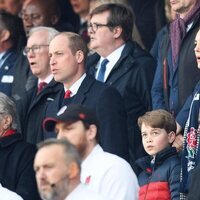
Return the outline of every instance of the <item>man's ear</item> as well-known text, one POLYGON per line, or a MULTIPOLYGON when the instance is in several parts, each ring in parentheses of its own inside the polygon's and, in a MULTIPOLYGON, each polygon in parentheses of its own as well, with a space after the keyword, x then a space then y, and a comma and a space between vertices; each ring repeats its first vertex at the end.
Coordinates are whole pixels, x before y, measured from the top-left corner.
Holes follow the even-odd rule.
POLYGON ((75 55, 76 59, 76 60, 78 63, 82 63, 84 58, 84 56, 83 51, 79 50, 78 50, 75 55))
POLYGON ((9 31, 5 29, 6 30, 2 30, 0 34, 1 35, 0 40, 2 42, 3 42, 7 41, 10 37, 10 32, 9 31))
POLYGON ((72 179, 76 177, 80 174, 80 170, 77 164, 78 163, 73 162, 72 161, 68 167, 68 175, 69 179, 72 179))
POLYGON ((171 131, 168 135, 168 140, 171 145, 174 141, 176 136, 176 133, 173 131, 171 131))
POLYGON ((89 129, 87 131, 87 139, 90 140, 94 140, 96 137, 97 131, 97 127, 95 125, 91 124, 89 127, 89 129))
POLYGON ((116 39, 120 37, 122 33, 122 31, 123 31, 121 26, 116 26, 118 27, 114 27, 113 31, 114 35, 114 39, 115 37, 116 39))
POLYGON ((58 21, 59 20, 58 16, 55 15, 51 17, 51 21, 52 25, 55 25, 58 21))

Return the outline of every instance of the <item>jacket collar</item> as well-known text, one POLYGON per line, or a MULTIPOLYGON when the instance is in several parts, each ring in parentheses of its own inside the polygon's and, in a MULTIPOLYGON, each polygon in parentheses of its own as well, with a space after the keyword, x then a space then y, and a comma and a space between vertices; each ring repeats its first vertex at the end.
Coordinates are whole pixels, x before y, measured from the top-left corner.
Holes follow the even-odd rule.
POLYGON ((22 137, 21 134, 17 133, 16 134, 10 135, 9 136, 0 138, 0 147, 3 148, 7 147, 13 144, 14 143, 19 142, 17 141, 22 141, 22 137))

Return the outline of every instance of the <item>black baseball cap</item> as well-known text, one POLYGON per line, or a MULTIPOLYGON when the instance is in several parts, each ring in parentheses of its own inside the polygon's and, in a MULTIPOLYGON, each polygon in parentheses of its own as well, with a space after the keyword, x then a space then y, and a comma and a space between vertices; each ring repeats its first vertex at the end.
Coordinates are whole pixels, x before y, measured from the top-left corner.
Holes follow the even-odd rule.
POLYGON ((49 132, 54 131, 55 126, 57 122, 68 122, 72 123, 80 120, 84 122, 84 123, 88 123, 89 125, 93 124, 97 126, 99 129, 99 123, 97 118, 95 114, 92 110, 87 107, 83 105, 76 104, 72 104, 67 106, 62 107, 56 115, 55 117, 49 117, 43 120, 43 129, 49 132))

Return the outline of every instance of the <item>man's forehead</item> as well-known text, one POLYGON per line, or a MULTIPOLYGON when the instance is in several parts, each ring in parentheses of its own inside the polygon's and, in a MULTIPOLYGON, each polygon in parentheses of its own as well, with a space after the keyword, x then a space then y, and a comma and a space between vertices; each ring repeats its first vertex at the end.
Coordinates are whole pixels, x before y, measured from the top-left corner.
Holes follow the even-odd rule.
POLYGON ((39 11, 43 11, 45 8, 45 4, 44 6, 41 2, 37 1, 28 1, 24 3, 22 9, 22 11, 29 11, 30 12, 37 9, 39 11))
POLYGON ((56 128, 60 127, 67 128, 67 127, 72 125, 76 123, 78 121, 68 121, 66 122, 58 121, 55 126, 56 128))

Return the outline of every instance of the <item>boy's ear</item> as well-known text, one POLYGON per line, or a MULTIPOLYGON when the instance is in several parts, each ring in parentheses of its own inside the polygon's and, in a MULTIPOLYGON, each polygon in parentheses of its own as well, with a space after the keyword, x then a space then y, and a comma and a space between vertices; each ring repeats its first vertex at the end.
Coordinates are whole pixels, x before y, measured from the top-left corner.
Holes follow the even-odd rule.
POLYGON ((168 135, 168 140, 171 145, 174 141, 176 136, 176 133, 173 131, 171 131, 168 135))

